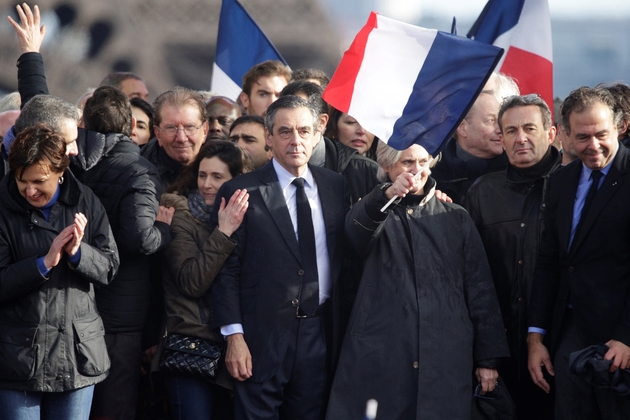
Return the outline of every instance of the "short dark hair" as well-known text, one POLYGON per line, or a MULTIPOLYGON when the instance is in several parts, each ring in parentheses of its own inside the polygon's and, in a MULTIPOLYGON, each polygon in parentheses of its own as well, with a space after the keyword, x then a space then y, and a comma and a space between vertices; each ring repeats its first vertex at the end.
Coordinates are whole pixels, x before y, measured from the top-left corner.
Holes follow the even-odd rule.
POLYGON ((254 66, 242 77, 242 91, 248 96, 250 96, 254 83, 256 83, 260 77, 267 76, 274 76, 283 77, 289 83, 291 79, 292 75, 290 68, 278 60, 268 60, 254 66))
POLYGON ((260 125, 264 128, 264 118, 257 115, 243 115, 235 120, 232 124, 230 128, 230 133, 231 133, 233 129, 240 125, 251 123, 260 125))
POLYGON ((610 110, 613 117, 613 123, 618 126, 621 121, 621 114, 616 111, 616 103, 612 94, 608 90, 593 88, 583 86, 572 91, 565 99, 561 107, 562 121, 562 125, 567 135, 571 135, 570 126, 570 115, 573 113, 581 113, 588 108, 596 103, 601 103, 607 106, 610 110))
POLYGON ((302 107, 307 108, 310 112, 313 118, 313 127, 315 130, 318 124, 319 115, 314 106, 302 98, 294 95, 288 95, 286 96, 282 96, 270 105, 265 116, 265 128, 271 133, 273 133, 273 129, 275 122, 275 115, 279 109, 294 109, 302 107))
POLYGON ((123 92, 116 88, 111 86, 101 86, 95 90, 92 96, 87 100, 84 108, 83 117, 84 124, 86 129, 98 132, 104 134, 117 133, 121 133, 127 137, 131 137, 132 127, 132 114, 130 102, 128 98, 123 92))
POLYGON ((330 79, 325 72, 319 69, 309 68, 304 68, 293 71, 293 81, 309 80, 317 80, 322 88, 326 88, 330 81, 330 79))
POLYGON ((154 124, 159 127, 161 123, 161 111, 164 106, 183 107, 181 106, 190 105, 198 108, 202 123, 207 122, 208 116, 203 97, 198 91, 178 86, 173 89, 165 92, 164 92, 157 97, 153 104, 154 112, 154 124))
POLYGON ((109 74, 100 82, 99 86, 110 86, 115 87, 119 89, 123 81, 130 79, 138 80, 144 83, 143 79, 134 73, 130 72, 115 72, 109 74))
POLYGON ((149 118, 149 131, 153 134, 154 112, 152 105, 143 99, 138 97, 130 99, 130 104, 132 108, 135 107, 141 109, 149 118))
MULTIPOLYGON (((630 87, 626 83, 619 82, 608 84, 598 84, 595 88, 604 89, 610 92, 615 100, 616 104, 615 109, 616 112, 621 114, 621 122, 626 122, 630 123, 630 87)), ((622 136, 630 133, 630 124, 629 124, 625 131, 618 133, 622 136)), ((617 126, 620 130, 621 127, 617 126)))
POLYGON ((37 95, 25 103, 18 118, 15 123, 15 132, 17 134, 27 128, 40 124, 46 125, 56 131, 60 131, 63 125, 68 119, 78 123, 79 119, 78 107, 60 98, 50 95, 37 95))
POLYGON ((503 130, 502 123, 502 115, 508 110, 512 108, 527 106, 536 106, 539 108, 544 129, 547 130, 552 126, 551 112, 545 101, 537 94, 529 94, 520 96, 518 95, 510 96, 505 99, 500 108, 498 116, 498 123, 501 130, 503 130))
POLYGON ((315 83, 304 80, 299 81, 294 81, 285 86, 281 92, 280 96, 304 94, 307 98, 308 102, 312 104, 317 109, 319 114, 327 114, 328 110, 328 104, 322 99, 323 88, 315 83))
POLYGON ((181 195, 188 196, 190 192, 197 189, 197 180, 200 164, 203 159, 208 158, 216 157, 226 164, 231 175, 235 177, 239 175, 253 170, 251 162, 247 154, 238 146, 234 143, 222 140, 211 140, 204 144, 195 158, 192 163, 184 168, 174 183, 168 187, 168 192, 176 192, 181 195))
POLYGON ((38 124, 24 129, 17 135, 11 147, 11 152, 8 158, 9 167, 12 176, 19 179, 27 168, 35 164, 42 163, 47 164, 50 171, 54 173, 63 173, 69 166, 70 160, 66 153, 66 142, 60 135, 47 126, 42 124, 38 124))

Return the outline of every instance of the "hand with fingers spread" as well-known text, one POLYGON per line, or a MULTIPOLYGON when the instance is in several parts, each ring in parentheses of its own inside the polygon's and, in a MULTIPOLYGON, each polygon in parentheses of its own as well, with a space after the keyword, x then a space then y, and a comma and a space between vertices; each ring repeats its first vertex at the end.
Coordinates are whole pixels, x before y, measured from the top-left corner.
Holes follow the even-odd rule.
POLYGON ((64 247, 65 251, 70 255, 68 256, 74 256, 78 252, 84 233, 85 228, 87 224, 87 218, 81 213, 76 213, 74 219, 74 224, 68 227, 73 227, 71 240, 66 243, 64 247))
POLYGON ((225 203, 225 198, 222 198, 218 214, 218 229, 227 236, 231 236, 239 227, 243 220, 248 207, 248 203, 249 195, 246 189, 236 190, 230 199, 227 205, 225 203))
POLYGON ((528 369, 533 382, 545 392, 549 393, 551 388, 548 382, 544 378, 542 367, 544 366, 550 375, 554 376, 554 370, 549 353, 542 341, 543 339, 543 335, 538 333, 530 332, 527 337, 528 353, 528 369))
POLYGON ((9 15, 8 19, 10 24, 12 25, 16 32, 22 53, 33 52, 39 52, 46 33, 45 25, 40 25, 40 12, 38 6, 34 6, 33 10, 25 3, 15 6, 20 19, 20 23, 16 22, 9 15))

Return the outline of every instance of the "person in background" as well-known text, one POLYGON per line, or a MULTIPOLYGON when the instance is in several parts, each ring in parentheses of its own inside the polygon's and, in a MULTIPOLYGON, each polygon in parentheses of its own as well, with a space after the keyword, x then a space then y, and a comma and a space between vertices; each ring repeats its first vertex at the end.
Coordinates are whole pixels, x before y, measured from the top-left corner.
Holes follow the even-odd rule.
POLYGON ((220 96, 216 96, 206 102, 206 109, 208 113, 208 120, 209 128, 208 135, 206 140, 228 140, 230 128, 234 121, 242 115, 239 107, 237 103, 226 97, 220 96))
POLYGON ((376 161, 376 148, 378 144, 373 134, 364 129, 361 125, 355 118, 332 107, 329 107, 329 117, 324 136, 331 139, 339 142, 346 146, 353 148, 361 155, 365 156, 376 161))
POLYGON ((255 170, 264 166, 271 158, 271 150, 267 145, 265 139, 264 118, 253 115, 244 115, 234 121, 230 128, 229 136, 229 140, 237 144, 248 154, 255 170))
MULTIPOLYGON (((166 332, 214 341, 223 348, 223 339, 219 331, 210 327, 213 310, 211 286, 225 260, 237 244, 230 238, 242 221, 247 207, 249 195, 245 189, 239 190, 227 201, 215 202, 216 194, 223 183, 251 169, 248 157, 236 144, 225 141, 212 141, 204 146, 191 165, 185 168, 178 179, 162 197, 162 205, 175 208, 172 224, 173 241, 165 250, 166 272, 163 279, 166 332), (212 226, 209 221, 214 205, 219 207, 218 226, 212 226)), ((226 419, 225 412, 231 412, 231 399, 228 390, 232 388, 229 375, 222 358, 212 382, 185 374, 165 373, 164 377, 171 413, 173 420, 226 419)))
POLYGON ((146 101, 140 98, 132 98, 130 102, 133 116, 136 120, 136 124, 131 135, 131 140, 141 148, 148 143, 148 141, 152 138, 153 132, 153 107, 146 101))
POLYGON ((319 69, 309 68, 304 68, 293 71, 292 78, 291 82, 300 81, 306 81, 311 82, 317 84, 323 88, 321 89, 325 89, 330 81, 330 79, 325 72, 319 69))
POLYGON ((4 177, 0 185, 0 265, 0 386, 0 417, 4 420, 42 419, 47 420, 88 419, 95 384, 104 380, 111 366, 105 344, 103 323, 95 305, 94 284, 108 285, 115 276, 119 265, 118 252, 105 210, 96 196, 79 182, 68 169, 69 160, 64 139, 46 126, 38 125, 24 130, 17 135, 9 156, 10 174, 4 177))
POLYGON ((115 72, 107 75, 98 86, 112 86, 122 91, 130 99, 138 97, 148 102, 149 93, 145 83, 141 77, 131 72, 115 72))
POLYGON ((252 67, 243 77, 242 88, 243 90, 239 97, 240 100, 246 110, 247 115, 257 115, 263 118, 269 105, 278 99, 281 91, 291 80, 291 69, 278 60, 269 60, 252 67))

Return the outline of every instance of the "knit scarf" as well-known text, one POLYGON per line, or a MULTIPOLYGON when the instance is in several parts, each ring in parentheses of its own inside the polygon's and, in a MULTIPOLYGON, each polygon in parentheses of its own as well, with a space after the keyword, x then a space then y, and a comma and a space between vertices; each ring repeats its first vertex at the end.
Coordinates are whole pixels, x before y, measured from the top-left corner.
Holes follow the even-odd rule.
POLYGON ((189 193, 187 199, 188 205, 192 215, 201 222, 208 223, 210 222, 213 207, 206 204, 204 199, 197 188, 189 193))

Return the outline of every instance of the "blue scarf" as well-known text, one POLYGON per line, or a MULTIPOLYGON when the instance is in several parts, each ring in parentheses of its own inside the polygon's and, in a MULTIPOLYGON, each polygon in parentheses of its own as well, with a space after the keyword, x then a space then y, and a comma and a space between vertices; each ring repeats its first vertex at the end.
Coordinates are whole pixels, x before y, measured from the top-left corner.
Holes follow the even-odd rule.
POLYGON ((205 200, 197 188, 189 193, 187 199, 188 205, 192 215, 201 222, 208 223, 210 222, 213 206, 210 206, 205 203, 205 200))

